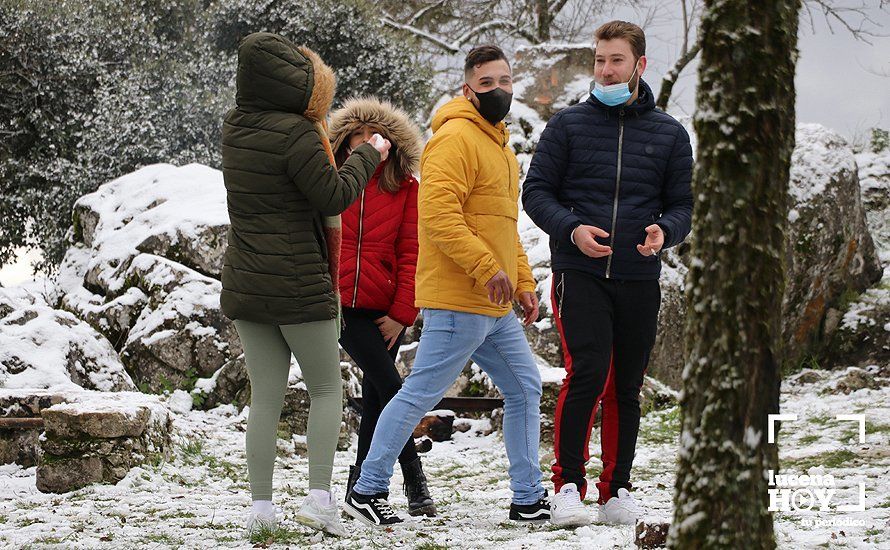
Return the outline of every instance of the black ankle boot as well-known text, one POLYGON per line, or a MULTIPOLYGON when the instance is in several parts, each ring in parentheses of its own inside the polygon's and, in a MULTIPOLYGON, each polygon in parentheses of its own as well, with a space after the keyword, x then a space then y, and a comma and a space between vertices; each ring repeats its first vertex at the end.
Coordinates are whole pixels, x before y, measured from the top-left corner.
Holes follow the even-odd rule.
POLYGON ((404 479, 404 492, 408 500, 409 506, 409 514, 412 516, 419 516, 424 515, 433 518, 436 514, 436 508, 434 502, 431 497, 427 485, 427 480, 422 469, 420 457, 407 464, 401 466, 404 479))
POLYGON ((349 476, 347 481, 347 485, 344 498, 348 498, 348 496, 360 476, 361 468, 360 466, 351 465, 349 471, 349 476))

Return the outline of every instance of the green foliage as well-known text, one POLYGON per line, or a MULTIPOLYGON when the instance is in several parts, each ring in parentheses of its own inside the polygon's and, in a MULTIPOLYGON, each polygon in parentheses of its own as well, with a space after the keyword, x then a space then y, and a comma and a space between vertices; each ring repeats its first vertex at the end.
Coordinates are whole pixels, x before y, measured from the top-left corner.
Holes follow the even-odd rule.
MULTIPOLYGON (((12 260, 16 247, 41 248, 45 261, 37 269, 53 271, 67 248, 74 201, 101 184, 148 164, 166 162, 179 165, 194 162, 220 167, 220 125, 225 112, 234 106, 234 84, 238 42, 248 33, 261 30, 278 32, 319 52, 338 73, 339 97, 375 93, 413 112, 428 101, 431 72, 403 42, 384 29, 375 14, 358 1, 258 0, 144 0, 134 3, 105 0, 0 0, 0 114, 0 218, 0 265, 12 260)), ((74 219, 73 235, 82 229, 74 219)))
POLYGON ((871 131, 870 148, 872 153, 879 153, 890 149, 890 131, 879 128, 872 128, 871 131))

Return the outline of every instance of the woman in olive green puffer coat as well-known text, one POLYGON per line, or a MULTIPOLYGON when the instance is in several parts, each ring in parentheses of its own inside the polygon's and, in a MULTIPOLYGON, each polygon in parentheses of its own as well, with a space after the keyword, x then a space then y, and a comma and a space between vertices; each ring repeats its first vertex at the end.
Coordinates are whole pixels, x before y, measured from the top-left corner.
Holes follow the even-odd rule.
POLYGON ((338 345, 338 299, 330 274, 330 264, 339 250, 325 241, 325 220, 342 212, 356 199, 388 152, 389 143, 379 137, 356 149, 339 171, 334 167, 323 125, 335 91, 334 74, 314 52, 268 32, 247 35, 239 48, 236 107, 226 115, 222 133, 223 172, 231 224, 222 275, 221 309, 233 321, 241 338, 251 385, 251 401, 246 440, 249 476, 254 506, 248 521, 249 532, 276 524, 275 510, 272 504, 272 472, 276 450, 277 426, 287 386, 291 353, 297 359, 311 399, 307 434, 310 491, 296 519, 334 534, 342 534, 335 501, 330 494, 330 479, 342 413, 342 390, 338 345))

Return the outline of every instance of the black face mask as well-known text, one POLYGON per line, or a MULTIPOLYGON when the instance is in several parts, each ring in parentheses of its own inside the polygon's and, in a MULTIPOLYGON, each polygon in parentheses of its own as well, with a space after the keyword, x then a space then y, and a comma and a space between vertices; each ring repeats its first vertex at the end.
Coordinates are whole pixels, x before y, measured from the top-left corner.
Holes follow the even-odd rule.
POLYGON ((479 100, 479 106, 477 109, 482 116, 493 125, 503 120, 509 111, 511 106, 513 94, 505 91, 499 87, 484 93, 479 93, 467 85, 479 100))

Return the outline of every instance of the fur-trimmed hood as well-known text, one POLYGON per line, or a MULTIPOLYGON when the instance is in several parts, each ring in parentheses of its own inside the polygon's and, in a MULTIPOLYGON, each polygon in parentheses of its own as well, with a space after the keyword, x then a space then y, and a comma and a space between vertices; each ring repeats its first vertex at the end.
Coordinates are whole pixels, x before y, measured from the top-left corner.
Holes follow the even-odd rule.
POLYGON ((388 102, 372 97, 361 97, 348 99, 341 108, 332 113, 329 134, 333 151, 339 161, 342 157, 342 150, 346 147, 348 138, 353 131, 366 124, 391 142, 392 147, 381 176, 380 183, 384 189, 391 191, 397 190, 399 186, 406 177, 417 172, 423 147, 423 139, 419 128, 407 113, 388 102))
POLYGON ((290 41, 276 34, 261 32, 251 34, 243 39, 239 48, 238 61, 236 102, 239 108, 249 111, 281 111, 299 114, 315 122, 323 121, 330 109, 336 87, 334 73, 315 52, 305 47, 297 46, 290 41))

